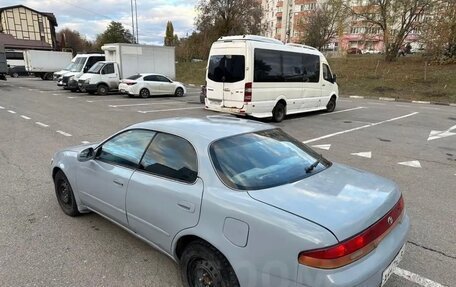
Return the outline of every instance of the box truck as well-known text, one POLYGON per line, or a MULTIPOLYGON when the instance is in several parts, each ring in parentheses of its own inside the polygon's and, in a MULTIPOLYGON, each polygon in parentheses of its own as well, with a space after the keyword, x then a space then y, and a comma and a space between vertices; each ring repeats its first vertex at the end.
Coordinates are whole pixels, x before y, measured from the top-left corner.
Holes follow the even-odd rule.
POLYGON ((0 45, 0 80, 6 80, 6 77, 5 77, 8 71, 8 67, 7 64, 5 51, 3 45, 0 45))
POLYGON ((85 74, 80 77, 78 83, 80 90, 85 90, 90 93, 97 93, 103 95, 111 91, 117 90, 121 79, 137 74, 144 73, 156 73, 165 75, 171 79, 175 79, 175 48, 171 47, 118 43, 102 45, 102 49, 105 53, 105 57, 106 61, 99 62, 95 65, 85 74))
POLYGON ((33 73, 37 76, 44 80, 52 80, 54 72, 58 71, 66 67, 71 60, 72 56, 71 52, 48 51, 32 50, 25 50, 24 55, 25 67, 28 72, 33 73))

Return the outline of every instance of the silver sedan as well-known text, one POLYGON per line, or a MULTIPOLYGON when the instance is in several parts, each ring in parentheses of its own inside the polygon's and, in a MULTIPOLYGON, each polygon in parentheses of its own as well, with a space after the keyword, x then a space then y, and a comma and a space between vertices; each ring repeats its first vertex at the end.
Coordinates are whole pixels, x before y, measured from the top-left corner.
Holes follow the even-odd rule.
POLYGON ((53 158, 51 170, 58 202, 67 215, 74 216, 93 211, 110 220, 174 259, 180 266, 184 286, 211 286, 218 287, 247 286, 270 287, 287 286, 383 286, 402 257, 409 227, 409 219, 405 212, 403 197, 394 183, 378 176, 329 161, 281 130, 270 125, 241 119, 216 116, 202 119, 190 118, 163 119, 136 124, 117 133, 100 143, 73 147, 57 152, 53 158))

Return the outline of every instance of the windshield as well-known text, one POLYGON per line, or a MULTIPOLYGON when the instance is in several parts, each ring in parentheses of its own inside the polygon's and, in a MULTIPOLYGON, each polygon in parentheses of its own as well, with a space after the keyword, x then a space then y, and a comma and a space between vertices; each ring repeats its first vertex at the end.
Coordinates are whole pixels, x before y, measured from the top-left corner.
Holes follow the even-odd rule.
POLYGON ((241 55, 215 55, 210 57, 208 71, 208 78, 215 82, 223 82, 232 83, 242 81, 245 77, 245 57, 241 55))
POLYGON ((127 78, 127 79, 131 80, 135 80, 143 76, 139 74, 135 75, 133 75, 127 78))
POLYGON ((84 65, 87 58, 85 57, 78 57, 80 58, 76 58, 70 71, 73 72, 78 72, 82 71, 84 65))
POLYGON ((219 140, 213 143, 210 148, 210 152, 212 160, 221 180, 228 186, 240 190, 255 190, 269 188, 295 182, 316 173, 328 167, 330 163, 303 144, 279 129, 274 129, 263 131, 233 136, 219 140), (322 160, 316 166, 311 173, 305 171, 311 165, 316 163, 318 159, 322 160))
POLYGON ((71 62, 68 66, 63 69, 63 70, 67 71, 71 71, 72 68, 74 64, 74 62, 71 62))
POLYGON ((104 65, 104 63, 100 62, 98 62, 92 66, 88 71, 88 73, 98 74, 100 72, 104 65))

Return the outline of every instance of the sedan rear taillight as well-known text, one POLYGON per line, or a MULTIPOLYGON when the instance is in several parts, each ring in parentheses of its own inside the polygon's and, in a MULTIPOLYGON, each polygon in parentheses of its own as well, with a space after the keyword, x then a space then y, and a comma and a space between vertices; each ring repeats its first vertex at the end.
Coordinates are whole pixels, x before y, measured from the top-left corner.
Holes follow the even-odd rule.
POLYGON ((137 83, 135 82, 126 82, 127 85, 132 86, 130 85, 134 85, 137 83))
POLYGON ((393 208, 384 216, 374 224, 359 234, 352 237, 333 246, 316 250, 304 251, 299 254, 298 260, 300 264, 306 265, 312 267, 326 269, 331 269, 338 268, 351 263, 366 255, 378 246, 379 242, 401 221, 404 209, 404 201, 402 195, 399 200, 393 208))

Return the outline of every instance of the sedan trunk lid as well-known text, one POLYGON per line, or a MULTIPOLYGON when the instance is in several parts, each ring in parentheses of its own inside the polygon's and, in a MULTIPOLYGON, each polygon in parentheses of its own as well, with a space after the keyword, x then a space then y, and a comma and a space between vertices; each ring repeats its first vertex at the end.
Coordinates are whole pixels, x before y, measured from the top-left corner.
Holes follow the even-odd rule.
POLYGON ((400 197, 400 193, 395 183, 370 173, 351 168, 343 165, 333 164, 332 166, 321 172, 297 182, 263 190, 249 191, 249 195, 254 199, 316 223, 328 229, 341 241, 361 232, 373 224, 386 214, 396 204, 400 197))

